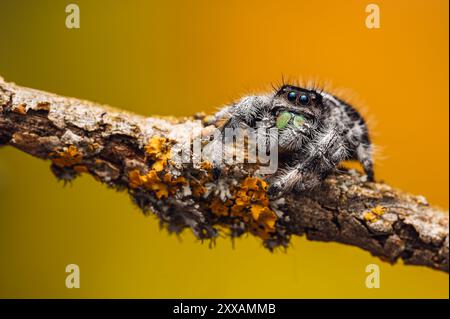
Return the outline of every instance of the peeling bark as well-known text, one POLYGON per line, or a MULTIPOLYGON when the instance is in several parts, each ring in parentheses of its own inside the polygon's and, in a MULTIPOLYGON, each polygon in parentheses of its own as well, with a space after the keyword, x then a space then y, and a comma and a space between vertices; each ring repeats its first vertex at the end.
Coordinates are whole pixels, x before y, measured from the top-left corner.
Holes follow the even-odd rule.
POLYGON ((170 232, 180 232, 188 226, 199 239, 213 239, 221 232, 226 232, 233 237, 249 232, 261 237, 266 247, 272 249, 278 246, 287 246, 292 235, 306 235, 309 240, 334 241, 359 247, 392 263, 401 258, 407 264, 421 265, 449 272, 449 237, 448 214, 430 206, 422 196, 413 196, 382 183, 365 182, 365 177, 354 171, 347 171, 328 177, 321 187, 311 192, 300 194, 293 193, 283 198, 269 200, 265 193, 266 185, 263 179, 254 176, 250 165, 232 164, 219 179, 215 179, 207 163, 178 165, 170 160, 170 154, 175 152, 180 132, 205 131, 202 114, 189 118, 147 118, 83 100, 64 97, 7 83, 0 78, 0 145, 10 145, 34 156, 52 161, 51 169, 58 178, 68 181, 85 172, 111 187, 129 192, 134 201, 145 212, 153 212, 170 232))

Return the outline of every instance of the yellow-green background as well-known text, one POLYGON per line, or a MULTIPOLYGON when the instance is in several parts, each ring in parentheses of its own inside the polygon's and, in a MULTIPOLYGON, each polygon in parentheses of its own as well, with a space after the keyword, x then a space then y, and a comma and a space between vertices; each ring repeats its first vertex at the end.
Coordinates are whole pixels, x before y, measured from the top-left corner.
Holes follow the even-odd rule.
MULTIPOLYGON (((374 142, 381 148, 376 167, 377 176, 405 190, 426 196, 431 203, 448 210, 448 83, 448 2, 444 0, 373 1, 381 8, 381 30, 365 29, 365 6, 371 1, 13 1, 0 0, 0 74, 8 80, 27 86, 110 104, 143 114, 186 115, 203 110, 210 112, 245 93, 267 89, 282 78, 315 77, 352 90, 373 121, 374 142), (65 6, 72 2, 79 4, 81 11, 81 30, 65 29, 65 6)), ((144 217, 125 194, 109 190, 89 177, 82 177, 66 188, 57 182, 48 169, 49 163, 38 160, 11 148, 0 148, 0 297, 158 297, 162 298, 213 297, 284 297, 288 298, 345 297, 448 297, 448 274, 419 267, 387 264, 356 248, 333 243, 317 243, 295 238, 291 249, 270 254, 253 236, 237 240, 235 250, 228 239, 220 239, 214 249, 197 242, 189 232, 178 238, 158 229, 157 219, 144 217), (376 262, 381 268, 381 289, 365 289, 365 266, 376 262), (65 289, 65 265, 75 263, 81 267, 81 289, 65 289)))

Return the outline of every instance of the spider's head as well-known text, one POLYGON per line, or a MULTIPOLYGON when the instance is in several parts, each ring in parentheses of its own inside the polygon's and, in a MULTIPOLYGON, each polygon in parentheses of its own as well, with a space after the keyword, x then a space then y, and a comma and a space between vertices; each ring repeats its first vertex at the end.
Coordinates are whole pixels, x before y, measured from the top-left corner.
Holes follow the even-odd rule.
POLYGON ((315 91, 290 85, 283 85, 275 94, 273 98, 272 112, 276 120, 276 126, 280 132, 280 146, 289 150, 301 147, 302 142, 317 125, 319 123, 324 112, 324 107, 321 95, 315 91))
POLYGON ((284 111, 287 111, 304 117, 305 121, 311 120, 312 121, 318 120, 322 114, 324 107, 322 99, 322 95, 315 91, 290 85, 283 85, 275 94, 273 104, 273 109, 278 115, 284 111))

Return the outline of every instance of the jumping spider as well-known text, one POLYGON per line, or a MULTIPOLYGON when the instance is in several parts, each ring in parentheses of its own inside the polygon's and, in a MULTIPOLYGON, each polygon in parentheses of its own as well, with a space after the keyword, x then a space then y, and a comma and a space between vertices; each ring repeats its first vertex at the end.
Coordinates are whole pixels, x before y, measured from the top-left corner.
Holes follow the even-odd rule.
POLYGON ((310 89, 289 85, 284 85, 274 93, 263 95, 245 97, 238 102, 219 111, 213 118, 216 123, 222 122, 221 129, 246 126, 254 128, 258 125, 278 129, 278 149, 281 159, 280 163, 286 165, 270 178, 269 194, 273 196, 283 194, 294 189, 299 190, 309 190, 319 185, 329 173, 336 169, 337 164, 344 160, 356 160, 361 163, 367 175, 367 181, 374 181, 372 154, 372 148, 366 123, 359 113, 350 105, 329 93, 315 89, 310 89))

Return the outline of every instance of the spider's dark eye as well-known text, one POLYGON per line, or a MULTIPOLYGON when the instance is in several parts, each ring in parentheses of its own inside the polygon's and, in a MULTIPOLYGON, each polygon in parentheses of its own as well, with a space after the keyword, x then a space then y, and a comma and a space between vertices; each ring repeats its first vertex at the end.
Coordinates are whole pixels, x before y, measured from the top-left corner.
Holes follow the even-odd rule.
POLYGON ((294 102, 295 101, 297 97, 297 93, 292 91, 291 91, 287 94, 287 98, 290 102, 294 102))
POLYGON ((307 95, 303 94, 299 97, 299 103, 303 105, 307 105, 309 103, 310 99, 307 95))

